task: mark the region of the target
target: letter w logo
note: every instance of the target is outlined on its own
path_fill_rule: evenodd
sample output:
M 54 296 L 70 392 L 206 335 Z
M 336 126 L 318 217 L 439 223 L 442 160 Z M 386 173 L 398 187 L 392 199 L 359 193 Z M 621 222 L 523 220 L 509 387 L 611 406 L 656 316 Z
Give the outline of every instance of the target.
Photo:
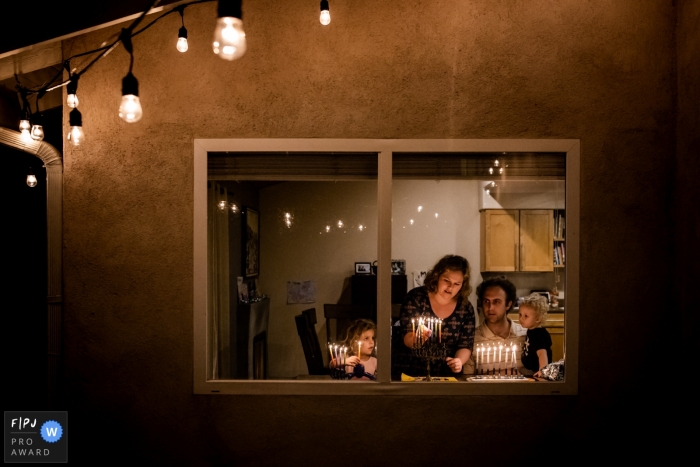
M 47 436 L 52 437 L 56 437 L 58 428 L 56 427 L 48 427 L 46 428 Z

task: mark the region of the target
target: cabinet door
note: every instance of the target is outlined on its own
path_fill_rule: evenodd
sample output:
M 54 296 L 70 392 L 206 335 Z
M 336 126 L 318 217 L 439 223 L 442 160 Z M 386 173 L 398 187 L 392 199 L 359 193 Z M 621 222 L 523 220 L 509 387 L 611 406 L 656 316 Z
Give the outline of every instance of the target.
M 520 210 L 520 271 L 553 271 L 553 214 L 551 210 Z
M 519 210 L 484 210 L 481 217 L 481 234 L 482 242 L 481 255 L 482 271 L 516 271 L 519 260 L 518 242 L 519 230 Z

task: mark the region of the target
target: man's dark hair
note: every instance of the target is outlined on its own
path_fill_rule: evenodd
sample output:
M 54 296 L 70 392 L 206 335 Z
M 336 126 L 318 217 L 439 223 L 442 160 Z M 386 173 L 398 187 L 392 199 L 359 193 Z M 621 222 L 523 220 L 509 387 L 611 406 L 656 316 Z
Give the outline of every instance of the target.
M 484 294 L 487 289 L 495 287 L 501 288 L 506 293 L 506 302 L 510 302 L 510 305 L 507 309 L 508 312 L 515 304 L 517 299 L 515 285 L 504 276 L 486 278 L 477 288 L 477 294 L 480 304 L 483 300 Z

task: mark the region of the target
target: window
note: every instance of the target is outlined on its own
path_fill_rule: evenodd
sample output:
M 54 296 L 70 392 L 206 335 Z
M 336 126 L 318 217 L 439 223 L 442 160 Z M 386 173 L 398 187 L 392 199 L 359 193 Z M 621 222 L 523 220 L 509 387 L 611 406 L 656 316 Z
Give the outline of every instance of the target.
M 194 284 L 195 393 L 251 394 L 574 394 L 577 386 L 578 260 L 578 140 L 415 140 L 233 139 L 195 141 Z M 447 383 L 403 383 L 392 379 L 392 326 L 396 321 L 396 276 L 404 276 L 409 291 L 442 252 L 464 255 L 471 263 L 473 290 L 486 276 L 505 273 L 510 279 L 518 277 L 518 294 L 556 284 L 565 295 L 565 312 L 560 314 L 562 351 L 567 353 L 565 382 L 533 384 L 504 382 L 497 385 L 469 382 Z M 316 328 L 325 366 L 329 358 L 326 346 L 335 330 L 326 331 L 323 304 L 348 302 L 356 263 L 375 263 L 377 267 L 373 312 L 377 322 L 377 380 L 355 385 L 325 377 L 303 377 L 309 372 L 294 319 L 306 309 L 316 308 Z M 500 265 L 484 268 L 481 221 L 487 211 L 516 210 L 527 218 L 536 208 L 551 217 L 552 228 L 561 213 L 567 222 L 565 243 L 552 232 L 552 246 L 541 261 L 547 271 L 513 270 Z M 268 300 L 239 303 L 238 276 L 250 291 L 256 285 Z M 522 251 L 514 249 L 519 269 L 532 249 L 530 234 L 524 234 Z M 556 267 L 556 238 L 567 247 L 565 267 Z M 255 325 L 260 308 L 267 308 L 268 327 Z M 216 264 L 225 253 L 229 264 Z M 474 292 L 469 301 L 478 309 Z

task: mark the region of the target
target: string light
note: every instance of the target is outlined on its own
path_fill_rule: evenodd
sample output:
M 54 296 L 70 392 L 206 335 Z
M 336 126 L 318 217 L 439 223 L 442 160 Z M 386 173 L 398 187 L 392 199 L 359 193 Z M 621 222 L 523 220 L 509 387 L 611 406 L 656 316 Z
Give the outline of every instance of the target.
M 70 112 L 69 117 L 70 130 L 67 137 L 73 146 L 79 146 L 85 140 L 85 135 L 82 126 L 82 116 L 80 112 L 76 107 Z
M 20 132 L 27 131 L 27 132 L 30 130 L 31 126 L 29 118 L 29 111 L 26 107 L 24 108 L 23 108 L 21 112 L 21 116 L 19 124 L 19 128 Z
M 232 61 L 244 55 L 247 47 L 245 33 L 243 29 L 242 17 L 241 0 L 219 0 L 218 5 L 218 16 L 212 44 L 213 52 L 220 57 L 226 60 Z
M 79 77 L 78 75 L 72 75 L 66 87 L 67 89 L 67 106 L 70 108 L 76 108 L 79 104 L 79 100 L 77 94 L 78 81 Z
M 331 20 L 329 9 L 329 4 L 328 0 L 321 0 L 320 5 L 320 11 L 321 9 L 320 18 L 320 23 L 325 26 L 326 25 L 330 24 Z
M 177 8 L 181 17 L 182 25 L 178 33 L 178 38 L 176 47 L 179 52 L 184 53 L 188 50 L 188 42 L 187 40 L 188 34 L 184 24 L 184 5 Z
M 122 98 L 119 110 L 119 117 L 128 123 L 133 123 L 139 121 L 142 117 L 143 113 L 138 94 L 138 82 L 134 75 L 130 72 L 122 79 Z
M 37 179 L 31 167 L 30 166 L 29 171 L 29 172 L 27 176 L 26 182 L 29 187 L 35 187 L 37 184 Z

